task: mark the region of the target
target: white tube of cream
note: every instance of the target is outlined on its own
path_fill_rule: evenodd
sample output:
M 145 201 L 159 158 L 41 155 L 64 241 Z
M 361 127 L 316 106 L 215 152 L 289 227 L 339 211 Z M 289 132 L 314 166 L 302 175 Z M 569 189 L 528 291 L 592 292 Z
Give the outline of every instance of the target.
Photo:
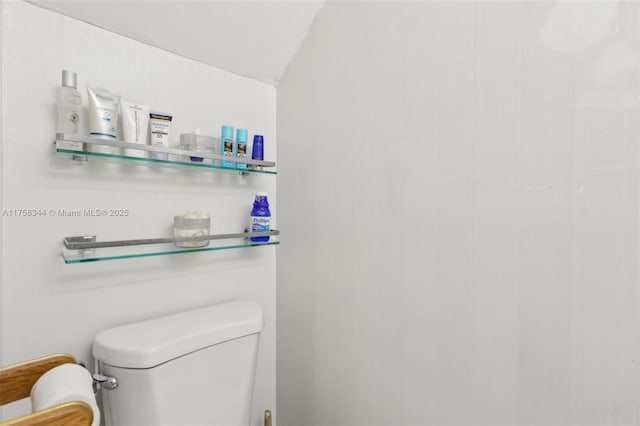
M 167 113 L 157 112 L 152 111 L 149 115 L 150 117 L 149 124 L 150 122 L 151 138 L 150 142 L 151 146 L 169 148 L 169 139 L 172 117 L 172 115 Z M 151 158 L 164 160 L 168 160 L 168 154 L 162 153 L 151 152 Z
M 108 139 L 117 139 L 118 115 L 118 110 L 120 95 L 112 92 L 106 89 L 88 87 L 89 109 L 89 116 L 90 134 L 93 136 Z M 118 154 L 117 148 L 109 146 L 95 145 L 90 145 L 91 151 L 112 154 Z
M 123 140 L 126 142 L 147 145 L 149 122 L 149 106 L 121 100 Z M 124 155 L 134 157 L 146 157 L 146 151 L 124 148 Z

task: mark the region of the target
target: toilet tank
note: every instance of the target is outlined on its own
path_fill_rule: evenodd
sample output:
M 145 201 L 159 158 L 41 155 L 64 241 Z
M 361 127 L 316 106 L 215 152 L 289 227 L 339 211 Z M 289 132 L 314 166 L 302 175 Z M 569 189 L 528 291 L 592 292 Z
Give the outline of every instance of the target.
M 249 426 L 259 337 L 263 324 L 262 310 L 257 304 L 247 301 L 235 301 L 130 324 L 103 331 L 94 338 L 93 354 L 98 364 L 98 373 L 117 378 L 118 386 L 114 389 L 101 389 L 104 416 L 107 426 L 186 426 L 214 425 L 219 426 Z

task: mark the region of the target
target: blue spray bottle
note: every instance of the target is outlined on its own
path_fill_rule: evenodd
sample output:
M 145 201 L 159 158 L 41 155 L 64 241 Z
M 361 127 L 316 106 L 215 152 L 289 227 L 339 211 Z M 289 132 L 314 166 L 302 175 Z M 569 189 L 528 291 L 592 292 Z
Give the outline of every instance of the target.
M 246 158 L 247 154 L 248 136 L 248 132 L 246 129 L 242 129 L 238 128 L 236 135 L 236 156 L 238 160 L 236 164 L 236 169 L 247 169 L 247 164 L 240 161 Z
M 223 167 L 232 168 L 235 160 L 236 146 L 234 142 L 233 137 L 234 128 L 232 126 L 224 125 L 223 124 L 221 134 L 221 144 L 220 153 L 225 157 L 230 157 L 231 161 L 222 160 L 220 164 L 222 168 Z

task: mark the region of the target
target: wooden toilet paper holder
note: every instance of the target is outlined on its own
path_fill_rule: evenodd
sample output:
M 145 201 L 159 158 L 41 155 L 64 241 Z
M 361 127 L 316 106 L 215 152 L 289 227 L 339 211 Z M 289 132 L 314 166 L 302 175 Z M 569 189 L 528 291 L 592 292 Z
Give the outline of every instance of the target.
M 31 389 L 40 377 L 52 368 L 68 363 L 77 363 L 74 357 L 68 354 L 56 354 L 19 363 L 0 368 L 0 406 L 21 399 L 30 397 Z M 89 405 L 80 401 L 74 401 L 57 405 L 6 421 L 0 422 L 0 426 L 90 426 L 93 420 L 93 411 Z

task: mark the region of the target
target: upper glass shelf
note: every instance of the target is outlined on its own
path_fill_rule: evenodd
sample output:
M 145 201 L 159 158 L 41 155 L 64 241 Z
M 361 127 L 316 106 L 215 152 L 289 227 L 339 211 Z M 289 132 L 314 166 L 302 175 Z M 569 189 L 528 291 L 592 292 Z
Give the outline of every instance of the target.
M 275 167 L 275 162 L 263 161 L 242 158 L 242 162 L 230 161 L 230 158 L 215 154 L 204 152 L 196 152 L 131 143 L 113 139 L 105 139 L 94 137 L 63 134 L 56 134 L 56 153 L 73 155 L 75 159 L 84 156 L 89 157 L 161 164 L 165 165 L 182 166 L 216 170 L 244 174 L 267 174 L 274 175 L 278 172 L 264 169 Z M 120 151 L 125 148 L 136 150 L 141 156 L 121 155 Z M 113 147 L 114 153 L 106 152 L 98 152 L 99 147 Z M 151 153 L 166 154 L 167 159 L 151 157 Z M 221 161 L 230 162 L 233 167 L 222 167 Z M 89 150 L 90 146 L 96 146 L 96 150 Z

